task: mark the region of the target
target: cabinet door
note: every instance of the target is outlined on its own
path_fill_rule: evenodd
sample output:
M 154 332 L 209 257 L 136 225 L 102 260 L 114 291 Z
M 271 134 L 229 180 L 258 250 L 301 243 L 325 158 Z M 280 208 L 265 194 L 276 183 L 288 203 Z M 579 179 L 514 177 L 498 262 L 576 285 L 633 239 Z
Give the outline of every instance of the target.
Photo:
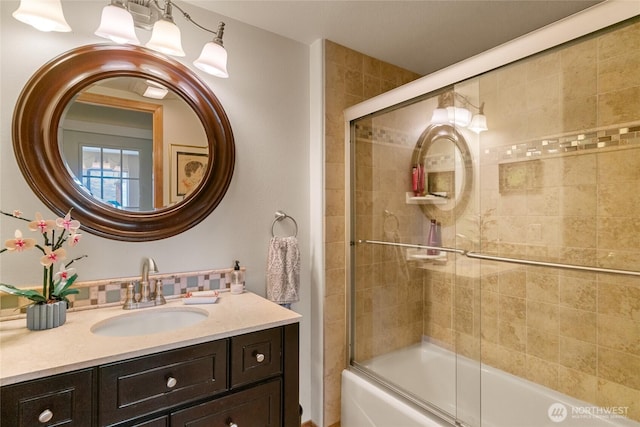
M 282 373 L 282 328 L 274 328 L 266 330 L 255 332 L 233 337 L 231 339 L 231 387 L 234 388 L 274 376 Z
M 176 412 L 171 415 L 171 427 L 227 427 L 231 426 L 244 427 L 281 427 L 281 379 L 276 379 L 256 387 L 232 394 L 219 399 Z
M 54 376 L 46 378 L 3 387 L 0 392 L 1 400 L 1 409 L 0 424 L 4 427 L 64 426 L 69 427 L 84 427 L 91 426 L 93 417 L 92 394 L 93 370 L 89 369 L 81 371 Z

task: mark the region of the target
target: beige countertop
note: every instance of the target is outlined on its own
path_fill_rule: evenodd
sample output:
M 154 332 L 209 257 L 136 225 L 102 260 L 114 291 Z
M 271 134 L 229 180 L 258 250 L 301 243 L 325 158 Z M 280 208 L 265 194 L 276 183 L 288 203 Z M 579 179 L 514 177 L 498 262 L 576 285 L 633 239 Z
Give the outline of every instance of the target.
M 215 304 L 184 305 L 181 299 L 172 300 L 163 306 L 124 311 L 120 306 L 67 313 L 66 323 L 58 328 L 40 331 L 31 331 L 26 328 L 25 318 L 0 322 L 0 386 L 6 385 L 145 355 L 298 322 L 302 316 L 250 292 L 238 295 L 223 293 Z M 119 315 L 166 308 L 178 308 L 182 307 L 197 308 L 208 312 L 206 319 L 194 325 L 164 332 L 140 336 L 116 337 L 96 335 L 89 329 L 96 323 Z

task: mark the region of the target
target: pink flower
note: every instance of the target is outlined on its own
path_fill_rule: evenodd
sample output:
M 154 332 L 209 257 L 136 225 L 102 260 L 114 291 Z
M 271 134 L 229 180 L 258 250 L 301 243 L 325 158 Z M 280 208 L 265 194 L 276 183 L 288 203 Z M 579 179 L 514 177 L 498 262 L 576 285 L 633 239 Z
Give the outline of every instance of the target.
M 48 267 L 57 262 L 66 259 L 66 253 L 65 249 L 61 248 L 52 251 L 50 247 L 45 246 L 45 255 L 41 258 L 40 262 L 43 266 Z
M 66 229 L 68 232 L 72 233 L 76 231 L 76 230 L 80 228 L 80 222 L 76 220 L 72 220 L 70 216 L 70 212 L 66 214 L 64 218 L 56 218 L 55 223 L 58 227 Z
M 23 213 L 19 210 L 14 210 L 12 214 L 13 216 L 17 218 L 21 218 Z
M 42 234 L 44 234 L 51 230 L 55 227 L 56 223 L 54 220 L 44 220 L 40 213 L 36 213 L 35 220 L 30 222 L 28 228 L 33 231 L 38 231 Z
M 23 240 L 22 234 L 20 230 L 16 230 L 14 235 L 15 237 L 14 239 L 10 239 L 5 241 L 5 247 L 10 251 L 22 252 L 22 251 L 30 249 L 35 247 L 36 243 L 35 239 L 28 238 Z
M 69 237 L 68 242 L 69 246 L 73 247 L 77 245 L 79 242 L 82 236 L 83 235 L 75 232 L 72 232 Z
M 61 282 L 65 282 L 71 277 L 74 275 L 76 270 L 73 268 L 66 269 L 64 264 L 60 264 L 60 269 L 54 276 L 54 280 L 60 280 Z

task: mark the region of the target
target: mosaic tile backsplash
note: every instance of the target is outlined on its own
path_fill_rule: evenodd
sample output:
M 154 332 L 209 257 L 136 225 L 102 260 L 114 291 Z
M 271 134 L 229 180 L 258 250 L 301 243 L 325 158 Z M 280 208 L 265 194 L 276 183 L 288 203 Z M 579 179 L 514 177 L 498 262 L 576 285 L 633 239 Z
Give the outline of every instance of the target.
M 163 293 L 166 299 L 178 298 L 188 292 L 207 290 L 228 290 L 230 286 L 232 268 L 225 268 L 190 272 L 159 274 L 150 274 L 150 280 L 152 288 L 157 280 L 161 280 Z M 138 277 L 124 277 L 82 282 L 79 282 L 73 286 L 81 292 L 69 297 L 72 304 L 70 311 L 119 305 L 124 301 L 128 284 L 135 283 L 138 291 L 137 282 L 141 279 Z M 0 294 L 0 321 L 13 319 L 22 316 L 20 309 L 29 304 L 28 300 L 10 295 Z

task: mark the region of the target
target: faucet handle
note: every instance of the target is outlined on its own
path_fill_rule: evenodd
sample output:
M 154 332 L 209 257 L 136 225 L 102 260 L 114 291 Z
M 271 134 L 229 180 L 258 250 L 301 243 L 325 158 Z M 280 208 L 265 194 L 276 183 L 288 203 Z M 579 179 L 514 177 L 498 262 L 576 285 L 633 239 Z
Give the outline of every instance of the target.
M 155 282 L 155 294 L 154 298 L 156 306 L 157 305 L 161 305 L 166 304 L 166 301 L 163 295 L 162 282 L 159 278 Z
M 130 309 L 134 307 L 135 303 L 135 297 L 134 284 L 135 283 L 131 282 L 127 285 L 127 287 L 124 304 L 123 305 L 123 309 Z

